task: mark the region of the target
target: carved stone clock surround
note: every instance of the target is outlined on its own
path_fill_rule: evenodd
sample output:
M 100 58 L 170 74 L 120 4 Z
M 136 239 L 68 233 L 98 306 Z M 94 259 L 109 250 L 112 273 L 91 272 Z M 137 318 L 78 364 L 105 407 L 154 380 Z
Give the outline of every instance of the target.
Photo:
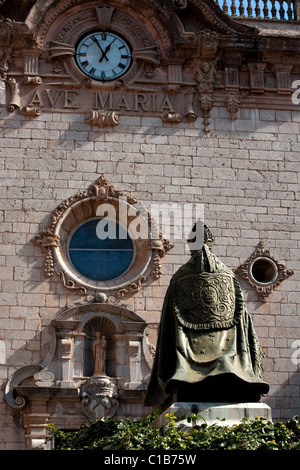
M 55 28 L 48 29 L 48 22 L 54 19 L 45 17 L 39 36 L 41 41 L 45 44 L 49 60 L 53 61 L 63 58 L 63 62 L 66 74 L 72 77 L 75 82 L 81 82 L 85 80 L 87 85 L 92 86 L 98 86 L 86 77 L 78 68 L 74 59 L 75 46 L 79 38 L 90 31 L 97 30 L 103 31 L 110 30 L 122 35 L 130 44 L 133 50 L 133 64 L 127 74 L 122 79 L 125 84 L 129 85 L 143 74 L 145 63 L 151 63 L 158 65 L 160 61 L 160 51 L 153 38 L 148 34 L 144 30 L 134 17 L 112 6 L 103 5 L 99 7 L 99 2 L 89 2 L 88 6 L 83 5 L 79 13 L 77 7 L 68 9 L 66 13 L 60 16 L 58 7 L 57 14 L 59 19 L 59 23 Z M 119 83 L 107 84 L 101 83 L 101 87 L 115 88 Z

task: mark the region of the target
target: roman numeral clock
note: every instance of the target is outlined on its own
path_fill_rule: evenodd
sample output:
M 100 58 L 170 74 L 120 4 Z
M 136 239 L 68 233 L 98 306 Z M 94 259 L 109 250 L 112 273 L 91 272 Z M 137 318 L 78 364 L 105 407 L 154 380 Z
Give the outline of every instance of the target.
M 75 48 L 75 57 L 77 65 L 84 74 L 93 79 L 104 82 L 115 80 L 123 76 L 130 68 L 132 61 L 132 56 L 131 49 L 127 41 L 121 35 L 108 31 L 93 31 L 80 38 Z
M 157 103 L 153 96 L 157 88 L 158 102 L 164 102 L 165 95 L 160 93 L 162 85 L 158 74 L 159 81 L 155 86 L 152 79 L 157 68 L 161 66 L 162 54 L 162 41 L 155 36 L 155 31 L 136 17 L 136 9 L 133 5 L 116 7 L 108 5 L 95 5 L 91 2 L 83 2 L 79 0 L 68 0 L 78 4 L 77 8 L 71 9 L 70 14 L 59 16 L 55 27 L 39 31 L 39 37 L 45 44 L 44 48 L 47 60 L 41 85 L 32 100 L 27 86 L 29 103 L 42 103 L 43 107 L 50 98 L 57 109 L 63 106 L 64 110 L 83 110 L 86 114 L 86 123 L 103 127 L 115 125 L 119 122 L 117 112 L 121 109 L 115 104 L 122 103 L 122 113 L 136 113 L 137 109 L 149 112 L 148 101 L 156 113 Z M 68 95 L 63 102 L 58 102 L 62 94 L 61 85 Z M 47 82 L 48 76 L 51 84 L 51 91 Z M 137 92 L 144 95 L 135 97 Z M 41 101 L 46 92 L 46 99 Z M 49 25 L 53 20 L 49 17 Z

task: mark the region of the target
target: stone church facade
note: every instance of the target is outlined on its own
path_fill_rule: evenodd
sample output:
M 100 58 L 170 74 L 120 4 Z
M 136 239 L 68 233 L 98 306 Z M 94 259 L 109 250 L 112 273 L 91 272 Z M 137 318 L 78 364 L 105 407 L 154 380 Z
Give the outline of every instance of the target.
M 211 0 L 105 0 L 0 0 L 0 140 L 1 170 L 0 205 L 1 234 L 0 257 L 0 403 L 1 449 L 29 449 L 43 445 L 49 422 L 62 429 L 73 429 L 102 416 L 139 418 L 152 410 L 142 404 L 151 372 L 163 300 L 171 277 L 190 257 L 186 241 L 197 219 L 205 223 L 214 237 L 213 252 L 236 273 L 263 350 L 265 377 L 271 389 L 262 400 L 271 407 L 273 418 L 285 420 L 300 412 L 299 339 L 299 182 L 300 130 L 300 61 L 299 0 L 260 5 L 253 8 L 225 1 L 221 5 Z M 118 235 L 111 244 L 102 234 L 109 230 Z

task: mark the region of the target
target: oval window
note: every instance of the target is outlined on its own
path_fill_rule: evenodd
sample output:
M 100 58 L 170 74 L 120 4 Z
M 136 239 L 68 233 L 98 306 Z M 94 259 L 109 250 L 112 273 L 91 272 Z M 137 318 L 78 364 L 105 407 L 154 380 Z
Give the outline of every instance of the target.
M 75 230 L 70 239 L 68 249 L 69 258 L 74 268 L 81 274 L 94 281 L 107 281 L 115 279 L 125 274 L 130 267 L 134 259 L 134 244 L 126 229 L 116 221 L 99 218 L 94 218 L 82 224 Z M 99 231 L 99 223 L 101 226 Z
M 276 265 L 270 258 L 259 257 L 253 261 L 250 267 L 250 273 L 253 280 L 260 284 L 267 284 L 271 283 L 275 281 L 278 275 L 278 270 Z

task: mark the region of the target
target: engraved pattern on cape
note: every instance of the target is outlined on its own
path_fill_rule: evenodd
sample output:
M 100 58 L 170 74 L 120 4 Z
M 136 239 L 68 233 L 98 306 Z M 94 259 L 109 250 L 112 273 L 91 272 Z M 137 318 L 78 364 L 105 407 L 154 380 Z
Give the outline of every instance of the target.
M 232 326 L 236 323 L 234 319 L 235 313 L 236 303 L 234 282 L 232 276 L 222 273 L 202 273 L 188 276 L 175 283 L 173 291 L 174 295 L 175 312 L 179 321 L 186 327 L 194 329 L 223 328 L 227 328 Z

